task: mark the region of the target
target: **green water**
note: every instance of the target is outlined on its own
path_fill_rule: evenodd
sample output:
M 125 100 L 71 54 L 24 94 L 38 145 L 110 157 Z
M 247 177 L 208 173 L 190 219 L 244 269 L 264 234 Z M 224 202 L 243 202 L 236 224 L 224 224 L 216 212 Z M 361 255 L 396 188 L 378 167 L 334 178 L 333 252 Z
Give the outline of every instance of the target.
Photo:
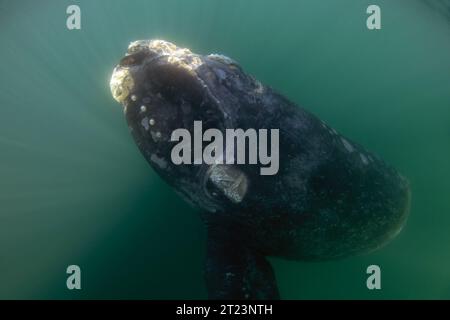
M 322 263 L 292 262 L 272 258 L 282 298 L 288 299 L 333 298 L 360 298 L 369 299 L 450 298 L 450 22 L 418 0 L 374 1 L 359 0 L 257 1 L 172 0 L 126 1 L 1 1 L 0 7 L 0 298 L 207 298 L 202 273 L 206 233 L 196 211 L 184 203 L 149 167 L 131 139 L 120 107 L 111 97 L 108 84 L 113 67 L 123 55 L 129 42 L 137 39 L 162 38 L 201 53 L 221 52 L 239 61 L 245 70 L 317 115 L 342 133 L 377 153 L 410 179 L 412 189 L 412 207 L 409 222 L 399 237 L 382 250 L 369 255 Z M 365 10 L 369 4 L 379 4 L 382 11 L 382 30 L 367 31 Z M 380 265 L 382 273 L 382 290 L 370 291 L 366 288 L 366 267 L 371 264 Z M 82 271 L 82 291 L 66 289 L 66 266 L 78 264 Z M 82 29 L 69 31 L 66 27 L 66 7 L 77 3 L 81 9 Z

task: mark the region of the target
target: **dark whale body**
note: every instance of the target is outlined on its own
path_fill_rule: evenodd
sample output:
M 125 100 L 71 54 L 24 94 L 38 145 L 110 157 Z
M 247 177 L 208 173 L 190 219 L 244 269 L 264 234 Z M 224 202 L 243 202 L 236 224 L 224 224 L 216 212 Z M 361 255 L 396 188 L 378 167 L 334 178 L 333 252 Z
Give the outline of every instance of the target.
M 409 207 L 410 195 L 408 183 L 398 172 L 375 155 L 343 136 L 314 116 L 248 75 L 232 59 L 219 55 L 200 56 L 165 41 L 155 40 L 132 42 L 126 55 L 115 69 L 111 82 L 112 95 L 124 106 L 126 118 L 134 139 L 145 158 L 164 180 L 184 198 L 202 210 L 202 217 L 208 228 L 208 238 L 205 277 L 210 298 L 239 299 L 279 298 L 273 271 L 265 256 L 273 256 L 298 260 L 319 260 L 340 258 L 377 249 L 398 234 L 405 222 Z M 186 127 L 192 134 L 194 120 L 202 120 L 204 128 L 217 128 L 223 131 L 227 128 L 279 129 L 279 172 L 275 175 L 260 175 L 259 165 L 175 165 L 171 160 L 171 149 L 177 143 L 170 140 L 173 130 Z

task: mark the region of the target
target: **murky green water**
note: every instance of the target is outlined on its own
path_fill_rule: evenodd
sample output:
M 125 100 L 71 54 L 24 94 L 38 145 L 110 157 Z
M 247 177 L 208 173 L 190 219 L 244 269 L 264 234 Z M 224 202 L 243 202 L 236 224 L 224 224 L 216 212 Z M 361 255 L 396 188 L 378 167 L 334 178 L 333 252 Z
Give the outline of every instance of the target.
M 67 1 L 3 1 L 0 7 L 0 298 L 207 298 L 202 273 L 206 233 L 196 211 L 184 203 L 149 167 L 131 139 L 120 107 L 111 97 L 108 85 L 112 69 L 133 39 L 163 38 L 200 53 L 221 52 L 239 61 L 245 70 L 317 115 L 347 136 L 376 152 L 410 179 L 412 190 L 412 209 L 408 225 L 396 240 L 380 251 L 369 255 L 325 263 L 303 263 L 273 259 L 282 299 L 331 298 L 450 298 L 450 24 L 447 17 L 432 10 L 421 1 L 312 0 L 300 1 L 125 0 Z M 367 6 L 375 2 L 382 8 L 382 31 L 368 31 L 365 24 Z M 70 31 L 66 28 L 66 7 L 74 2 L 81 7 L 83 29 Z M 366 287 L 366 266 L 379 264 L 382 271 L 382 291 L 369 291 Z M 66 266 L 76 264 L 82 268 L 82 291 L 66 290 Z

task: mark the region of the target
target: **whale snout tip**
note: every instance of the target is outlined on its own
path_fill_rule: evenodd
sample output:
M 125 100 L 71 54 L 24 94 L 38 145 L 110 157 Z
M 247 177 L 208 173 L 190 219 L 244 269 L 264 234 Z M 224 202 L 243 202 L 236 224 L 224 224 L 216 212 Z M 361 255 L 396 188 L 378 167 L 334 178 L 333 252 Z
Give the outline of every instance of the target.
M 114 70 L 110 80 L 110 87 L 111 93 L 114 99 L 118 102 L 122 104 L 127 98 L 130 94 L 134 86 L 134 82 L 133 78 L 130 73 L 129 69 L 117 66 Z
M 132 95 L 133 90 L 136 90 L 138 85 L 151 76 L 153 77 L 161 75 L 148 72 L 148 67 L 153 66 L 161 67 L 158 72 L 163 73 L 171 68 L 181 69 L 188 72 L 193 75 L 195 70 L 202 64 L 202 60 L 196 55 L 186 48 L 179 47 L 172 43 L 164 40 L 154 39 L 152 40 L 137 40 L 130 43 L 124 56 L 119 63 L 114 69 L 110 82 L 110 88 L 113 98 L 118 102 L 122 104 Z M 169 69 L 160 69 L 165 67 L 169 67 Z

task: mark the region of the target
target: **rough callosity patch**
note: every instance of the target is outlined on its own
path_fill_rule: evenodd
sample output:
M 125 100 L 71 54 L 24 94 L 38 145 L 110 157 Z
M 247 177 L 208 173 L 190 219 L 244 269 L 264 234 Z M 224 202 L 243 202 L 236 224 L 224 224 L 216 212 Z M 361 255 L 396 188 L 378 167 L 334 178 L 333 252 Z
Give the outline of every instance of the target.
M 158 56 L 167 56 L 168 62 L 172 64 L 183 68 L 189 71 L 193 71 L 203 64 L 201 58 L 197 55 L 192 53 L 189 49 L 185 48 L 181 48 L 167 41 L 161 40 L 139 40 L 131 43 L 128 48 L 128 52 L 129 54 L 137 52 L 145 49 L 149 50 Z
M 168 62 L 174 65 L 182 68 L 187 70 L 191 72 L 196 70 L 201 64 L 202 66 L 202 61 L 198 56 L 192 55 L 176 56 L 178 55 L 172 55 L 168 57 Z
M 128 53 L 134 53 L 144 49 L 149 49 L 154 52 L 160 55 L 166 55 L 170 54 L 175 51 L 180 50 L 177 46 L 167 41 L 155 39 L 153 40 L 139 40 L 131 42 L 128 48 Z M 181 49 L 189 52 L 191 51 L 188 49 Z
M 110 87 L 113 98 L 120 103 L 123 103 L 130 93 L 133 88 L 134 84 L 134 80 L 131 76 L 128 68 L 115 68 L 112 76 L 110 82 Z

